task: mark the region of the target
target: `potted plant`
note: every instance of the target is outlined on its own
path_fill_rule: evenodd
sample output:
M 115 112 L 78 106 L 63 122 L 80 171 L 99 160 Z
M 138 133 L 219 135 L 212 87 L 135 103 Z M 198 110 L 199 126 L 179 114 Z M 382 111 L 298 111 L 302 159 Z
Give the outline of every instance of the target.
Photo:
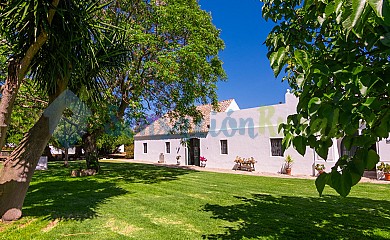
M 200 167 L 205 167 L 206 165 L 207 159 L 203 156 L 201 156 L 200 159 Z
M 176 158 L 177 161 L 177 165 L 180 165 L 181 163 L 181 159 L 180 161 L 181 155 L 177 155 Z
M 320 174 L 324 173 L 325 168 L 324 164 L 316 164 L 314 168 L 318 171 L 318 174 Z
M 287 175 L 291 175 L 291 169 L 294 161 L 290 155 L 287 155 L 287 156 L 285 160 L 285 172 Z
M 387 164 L 383 163 L 385 162 L 380 162 L 382 163 L 377 167 L 378 170 L 383 172 L 384 173 L 384 177 L 386 181 L 390 181 L 390 164 L 385 163 Z

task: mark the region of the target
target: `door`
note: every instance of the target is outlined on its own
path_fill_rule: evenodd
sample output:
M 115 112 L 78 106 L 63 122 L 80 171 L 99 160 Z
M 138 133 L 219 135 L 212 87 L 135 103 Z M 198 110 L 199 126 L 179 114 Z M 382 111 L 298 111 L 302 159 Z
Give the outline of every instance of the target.
M 189 159 L 188 164 L 191 165 L 200 166 L 200 139 L 196 138 L 192 138 L 190 139 L 189 150 Z

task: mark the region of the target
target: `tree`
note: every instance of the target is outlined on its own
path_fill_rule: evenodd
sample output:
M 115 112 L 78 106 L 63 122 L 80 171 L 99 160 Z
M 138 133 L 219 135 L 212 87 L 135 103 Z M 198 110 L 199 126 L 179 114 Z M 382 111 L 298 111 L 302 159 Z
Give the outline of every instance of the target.
M 118 66 L 118 62 L 121 58 L 115 48 L 121 44 L 116 38 L 117 34 L 112 34 L 99 17 L 104 7 L 97 0 L 83 1 L 70 1 L 60 1 L 56 9 L 57 14 L 52 19 L 50 26 L 50 36 L 38 50 L 34 58 L 30 60 L 31 76 L 37 87 L 48 95 L 49 106 L 35 124 L 24 137 L 18 146 L 6 161 L 0 175 L 0 214 L 4 220 L 14 220 L 21 217 L 21 210 L 27 190 L 39 158 L 50 138 L 61 117 L 62 113 L 69 105 L 69 101 L 73 102 L 77 100 L 75 93 L 79 95 L 95 95 L 95 99 L 99 99 L 99 90 L 102 84 L 102 77 L 104 73 L 109 72 L 111 67 Z M 17 42 L 20 46 L 25 46 L 25 39 L 21 38 Z M 20 6 L 12 6 L 18 11 Z M 34 30 L 25 34 L 35 34 Z M 36 27 L 41 29 L 41 24 Z
M 31 80 L 26 79 L 24 83 L 20 86 L 19 93 L 15 100 L 15 105 L 13 109 L 6 139 L 6 143 L 11 143 L 16 146 L 22 139 L 24 135 L 37 121 L 44 110 L 47 106 L 48 102 L 47 97 L 44 96 L 47 95 L 43 93 L 34 88 Z
M 46 1 L 37 1 L 37 0 L 20 3 L 20 1 L 9 0 L 0 2 L 0 31 L 3 39 L 0 42 L 0 48 L 8 58 L 8 68 L 5 82 L 2 87 L 2 96 L 0 104 L 0 150 L 5 142 L 8 126 L 10 122 L 12 111 L 16 97 L 23 80 L 30 68 L 31 62 L 49 37 L 48 31 L 60 0 Z
M 285 74 L 284 79 L 288 81 L 299 101 L 296 114 L 289 116 L 286 123 L 280 126 L 285 135 L 283 142 L 284 149 L 292 144 L 300 154 L 305 155 L 306 146 L 311 146 L 322 158 L 327 159 L 328 150 L 332 145 L 332 138 L 343 138 L 345 145 L 354 155 L 340 157 L 329 174 L 321 174 L 316 181 L 317 190 L 321 195 L 326 183 L 343 196 L 348 195 L 352 186 L 358 183 L 365 169 L 372 169 L 379 160 L 379 155 L 370 147 L 380 139 L 387 138 L 390 130 L 390 83 L 389 79 L 390 69 L 389 59 L 390 47 L 390 2 L 381 0 L 372 0 L 342 1 L 338 0 L 300 1 L 263 0 L 263 17 L 274 21 L 276 25 L 269 34 L 265 42 L 268 48 L 268 57 L 276 77 L 284 68 Z
M 88 118 L 90 117 L 91 113 L 87 106 L 82 101 L 78 99 L 77 101 L 71 102 L 68 106 L 64 111 L 60 120 L 52 136 L 53 143 L 55 143 L 55 146 L 63 149 L 64 153 L 64 166 L 68 168 L 69 148 L 73 147 L 81 141 L 81 137 L 85 131 L 87 124 Z
M 196 110 L 195 103 L 217 102 L 216 93 L 216 82 L 225 78 L 225 73 L 222 68 L 222 63 L 218 56 L 219 51 L 224 47 L 223 41 L 219 38 L 219 30 L 212 24 L 210 15 L 201 9 L 196 0 L 184 0 L 154 1 L 138 0 L 134 1 L 116 1 L 104 12 L 112 24 L 128 30 L 130 36 L 125 43 L 128 49 L 127 62 L 125 67 L 114 72 L 107 90 L 111 95 L 108 106 L 99 104 L 98 108 L 90 107 L 99 116 L 100 122 L 91 123 L 90 131 L 84 136 L 84 147 L 87 155 L 96 151 L 96 142 L 103 133 L 111 132 L 117 137 L 119 132 L 116 126 L 120 126 L 124 118 L 130 120 L 142 118 L 146 113 L 157 112 L 159 116 L 170 110 L 174 110 L 177 116 L 194 116 L 198 121 L 201 117 Z M 102 110 L 110 115 L 102 113 Z

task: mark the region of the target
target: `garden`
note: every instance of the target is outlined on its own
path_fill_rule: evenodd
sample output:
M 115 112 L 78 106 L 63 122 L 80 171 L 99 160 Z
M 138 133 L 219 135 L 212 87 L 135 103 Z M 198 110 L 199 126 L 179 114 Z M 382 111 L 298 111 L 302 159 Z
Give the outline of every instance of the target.
M 77 169 L 84 162 L 70 161 L 70 168 L 64 168 L 61 162 L 49 162 L 49 170 L 35 172 L 23 208 L 23 218 L 16 222 L 0 223 L 0 239 L 280 239 L 390 239 L 390 217 L 389 184 L 358 183 L 347 198 L 340 197 L 331 187 L 326 186 L 323 197 L 319 197 L 313 180 L 254 176 L 248 175 L 206 172 L 142 164 L 102 161 L 101 170 L 96 176 L 80 177 L 70 177 L 70 169 Z

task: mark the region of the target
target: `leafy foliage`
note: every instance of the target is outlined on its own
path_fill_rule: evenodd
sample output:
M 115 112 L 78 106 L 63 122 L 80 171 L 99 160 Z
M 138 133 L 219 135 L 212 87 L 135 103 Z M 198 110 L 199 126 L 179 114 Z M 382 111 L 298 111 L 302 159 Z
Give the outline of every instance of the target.
M 340 195 L 345 196 L 350 192 L 351 187 L 359 181 L 365 169 L 371 169 L 379 160 L 377 153 L 369 148 L 380 139 L 387 138 L 390 128 L 390 83 L 388 78 L 390 71 L 389 57 L 390 49 L 390 7 L 388 1 L 374 0 L 344 1 L 340 0 L 276 1 L 263 0 L 263 17 L 270 19 L 276 23 L 265 42 L 269 51 L 268 56 L 276 77 L 284 68 L 285 74 L 284 79 L 288 81 L 299 100 L 296 114 L 289 116 L 286 124 L 281 125 L 285 135 L 283 142 L 284 149 L 292 144 L 303 156 L 307 146 L 313 147 L 321 157 L 326 159 L 334 137 L 343 140 L 347 149 L 357 149 L 353 155 L 340 157 L 330 173 L 320 175 L 315 183 L 320 194 L 326 183 L 336 189 Z
M 123 122 L 138 122 L 150 114 L 162 115 L 173 109 L 177 119 L 184 116 L 194 116 L 194 120 L 200 120 L 201 117 L 195 106 L 197 102 L 205 103 L 210 102 L 216 103 L 216 82 L 225 78 L 221 60 L 217 56 L 224 46 L 223 42 L 219 37 L 219 32 L 212 23 L 210 15 L 200 9 L 197 1 L 168 0 L 163 2 L 137 0 L 135 1 L 114 1 L 106 6 L 102 18 L 111 26 L 125 31 L 127 38 L 123 39 L 127 52 L 125 65 L 105 75 L 105 87 L 103 92 L 106 101 L 97 105 L 91 102 L 90 106 L 94 115 L 90 120 L 88 133 L 96 135 L 97 144 L 100 149 L 106 151 L 113 150 L 119 142 L 124 143 L 132 138 L 132 133 L 122 127 Z
M 27 80 L 21 87 L 18 95 L 15 102 L 15 106 L 12 112 L 11 118 L 11 122 L 9 128 L 6 142 L 9 143 L 18 144 L 23 137 L 28 131 L 36 122 L 39 118 L 43 111 L 47 106 L 47 96 L 33 87 L 31 80 Z
M 181 0 L 153 1 L 137 0 L 135 1 L 116 1 L 106 10 L 107 18 L 112 18 L 112 24 L 128 31 L 128 37 L 126 44 L 129 51 L 126 67 L 117 71 L 111 82 L 111 93 L 116 99 L 116 105 L 120 116 L 126 106 L 126 116 L 131 119 L 137 119 L 152 111 L 160 115 L 170 110 L 174 110 L 179 115 L 192 115 L 200 118 L 199 114 L 195 109 L 195 103 L 217 102 L 216 91 L 216 82 L 225 78 L 225 73 L 222 67 L 222 63 L 218 56 L 219 51 L 223 49 L 224 43 L 219 37 L 219 30 L 211 23 L 211 16 L 200 8 L 196 0 L 185 1 Z

